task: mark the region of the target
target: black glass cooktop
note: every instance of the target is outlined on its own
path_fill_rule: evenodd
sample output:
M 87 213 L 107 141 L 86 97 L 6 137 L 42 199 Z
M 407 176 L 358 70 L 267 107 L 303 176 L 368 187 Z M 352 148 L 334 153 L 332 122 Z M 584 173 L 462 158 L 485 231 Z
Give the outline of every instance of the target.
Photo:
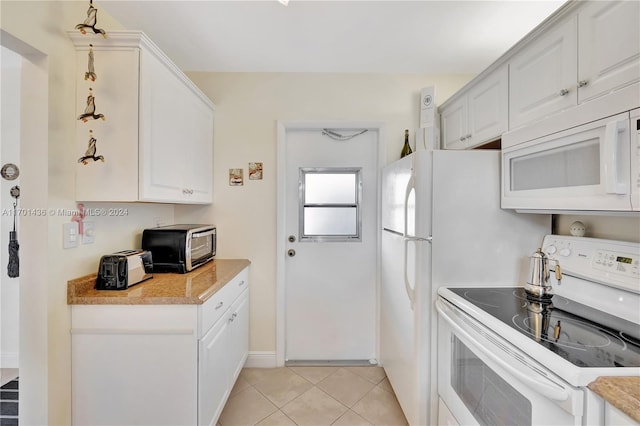
M 606 313 L 556 295 L 546 302 L 542 302 L 528 299 L 523 288 L 506 287 L 508 288 L 450 288 L 448 289 L 506 324 L 579 367 L 640 367 L 640 326 Z

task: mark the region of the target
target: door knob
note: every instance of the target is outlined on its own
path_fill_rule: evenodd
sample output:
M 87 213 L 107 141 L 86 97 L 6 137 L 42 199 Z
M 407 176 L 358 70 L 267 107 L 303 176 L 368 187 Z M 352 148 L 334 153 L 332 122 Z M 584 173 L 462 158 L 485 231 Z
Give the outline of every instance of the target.
M 295 250 L 293 249 L 289 249 L 287 253 L 289 257 L 294 257 L 296 254 Z
M 293 235 L 289 235 L 288 237 L 288 241 L 291 243 L 295 242 L 296 241 L 296 237 Z

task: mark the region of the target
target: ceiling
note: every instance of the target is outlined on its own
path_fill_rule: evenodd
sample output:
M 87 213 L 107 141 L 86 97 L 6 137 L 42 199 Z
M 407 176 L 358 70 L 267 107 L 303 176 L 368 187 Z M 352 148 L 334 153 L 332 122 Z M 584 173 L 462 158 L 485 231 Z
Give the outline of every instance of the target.
M 241 72 L 449 73 L 479 73 L 563 4 L 565 0 L 427 1 L 381 1 L 343 0 L 331 1 L 290 0 L 287 7 L 274 0 L 248 1 L 243 0 L 205 1 L 101 0 L 96 6 L 105 10 L 127 29 L 143 31 L 184 71 Z

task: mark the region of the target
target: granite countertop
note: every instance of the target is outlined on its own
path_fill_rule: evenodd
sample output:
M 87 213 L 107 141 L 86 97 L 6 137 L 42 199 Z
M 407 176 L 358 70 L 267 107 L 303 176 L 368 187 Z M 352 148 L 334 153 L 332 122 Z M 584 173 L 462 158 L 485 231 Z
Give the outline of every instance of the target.
M 600 377 L 588 385 L 590 389 L 601 397 L 606 401 L 636 421 L 640 423 L 640 377 Z
M 125 290 L 95 290 L 95 285 L 97 274 L 92 274 L 68 281 L 67 294 L 67 303 L 71 305 L 83 304 L 88 305 L 102 304 L 135 305 L 188 304 L 202 304 L 251 263 L 245 259 L 216 259 L 186 274 L 170 273 L 154 273 L 153 278 L 133 286 Z

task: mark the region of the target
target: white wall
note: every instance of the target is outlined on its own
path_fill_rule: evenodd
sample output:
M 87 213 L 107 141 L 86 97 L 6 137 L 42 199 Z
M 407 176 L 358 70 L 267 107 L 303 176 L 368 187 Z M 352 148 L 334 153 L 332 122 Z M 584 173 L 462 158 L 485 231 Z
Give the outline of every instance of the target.
M 68 216 L 48 216 L 44 218 L 29 218 L 30 228 L 40 232 L 37 246 L 21 248 L 21 280 L 27 282 L 28 273 L 43 277 L 33 282 L 41 291 L 28 293 L 21 302 L 20 362 L 23 370 L 28 367 L 31 371 L 21 371 L 21 424 L 65 425 L 71 423 L 70 384 L 71 373 L 70 344 L 70 309 L 66 302 L 67 280 L 97 271 L 99 257 L 103 254 L 139 246 L 142 228 L 153 226 L 153 217 L 163 217 L 169 223 L 173 221 L 174 209 L 172 205 L 138 204 L 124 204 L 130 214 L 123 217 L 96 217 L 95 244 L 67 250 L 62 249 L 62 224 L 71 220 Z M 48 89 L 44 96 L 48 116 L 29 115 L 29 102 L 39 98 L 28 99 L 22 113 L 29 118 L 23 124 L 34 128 L 48 121 L 44 138 L 23 140 L 23 154 L 21 161 L 24 207 L 28 202 L 31 208 L 75 209 L 74 175 L 78 157 L 82 154 L 75 147 L 75 129 L 78 112 L 75 103 L 75 50 L 66 32 L 85 19 L 88 1 L 11 1 L 1 0 L 0 5 L 0 28 L 31 49 L 39 51 L 45 59 L 39 62 L 36 68 L 45 70 L 48 80 Z M 99 11 L 99 26 L 109 31 L 123 28 L 95 3 Z M 24 146 L 27 141 L 30 148 L 28 157 L 24 155 Z M 32 81 L 27 81 L 22 90 L 27 90 Z M 4 46 L 9 38 L 5 37 L 1 41 Z M 85 203 L 86 208 L 99 206 Z M 22 347 L 31 348 L 23 354 Z M 32 181 L 37 177 L 43 177 L 37 182 Z
M 404 128 L 411 129 L 412 139 L 419 120 L 420 88 L 431 85 L 436 85 L 437 102 L 441 103 L 459 88 L 471 79 L 470 75 L 326 74 L 302 73 L 289 74 L 269 73 L 189 73 L 190 78 L 217 104 L 214 137 L 214 202 L 212 206 L 191 207 L 185 206 L 176 207 L 176 219 L 180 222 L 213 223 L 218 226 L 218 258 L 248 258 L 251 262 L 251 299 L 250 328 L 251 332 L 250 351 L 274 352 L 276 347 L 276 132 L 276 120 L 354 120 L 384 122 L 387 127 L 387 162 L 399 158 L 404 138 Z M 228 186 L 228 168 L 243 168 L 247 177 L 248 162 L 263 162 L 263 180 L 245 180 L 244 186 L 232 187 Z
M 7 274 L 9 232 L 13 230 L 13 217 L 11 213 L 14 199 L 10 195 L 10 189 L 15 185 L 20 185 L 20 177 L 12 181 L 1 179 L 0 184 L 0 198 L 2 206 L 0 233 L 0 368 L 18 368 L 19 328 L 19 295 L 20 281 L 19 277 L 11 278 Z M 0 166 L 7 163 L 20 164 L 20 87 L 21 57 L 8 49 L 1 47 L 0 105 Z M 20 235 L 19 223 L 17 226 L 18 236 Z

